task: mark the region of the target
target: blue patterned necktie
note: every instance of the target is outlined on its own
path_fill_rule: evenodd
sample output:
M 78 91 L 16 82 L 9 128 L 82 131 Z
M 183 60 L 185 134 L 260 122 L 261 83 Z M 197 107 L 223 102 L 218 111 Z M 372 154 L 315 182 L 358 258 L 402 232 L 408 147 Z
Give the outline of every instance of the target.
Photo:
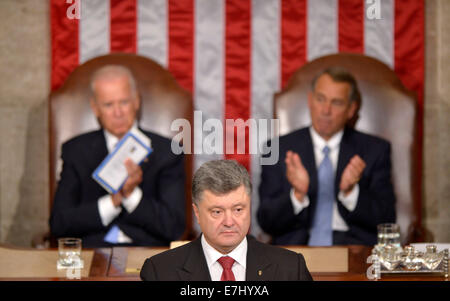
M 326 145 L 323 149 L 324 157 L 318 169 L 318 190 L 317 203 L 313 220 L 312 226 L 310 230 L 310 237 L 308 245 L 313 246 L 327 246 L 332 245 L 332 215 L 334 199 L 334 174 L 332 164 L 329 155 L 330 149 Z
M 114 244 L 118 243 L 118 238 L 120 229 L 119 228 L 117 225 L 113 225 L 105 236 L 103 240 L 109 243 Z

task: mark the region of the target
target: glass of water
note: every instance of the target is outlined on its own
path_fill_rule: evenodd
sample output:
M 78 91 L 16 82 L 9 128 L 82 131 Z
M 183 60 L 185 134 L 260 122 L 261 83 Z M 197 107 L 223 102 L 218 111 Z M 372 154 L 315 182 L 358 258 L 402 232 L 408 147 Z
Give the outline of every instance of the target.
M 383 223 L 385 224 L 380 224 L 377 226 L 378 234 L 378 247 L 383 247 L 387 245 L 391 245 L 397 248 L 401 248 L 400 237 L 400 228 L 398 224 L 390 223 Z
M 59 238 L 58 241 L 58 256 L 59 254 L 58 261 L 59 265 L 66 267 L 71 267 L 80 265 L 81 260 L 81 256 L 82 240 L 79 238 Z

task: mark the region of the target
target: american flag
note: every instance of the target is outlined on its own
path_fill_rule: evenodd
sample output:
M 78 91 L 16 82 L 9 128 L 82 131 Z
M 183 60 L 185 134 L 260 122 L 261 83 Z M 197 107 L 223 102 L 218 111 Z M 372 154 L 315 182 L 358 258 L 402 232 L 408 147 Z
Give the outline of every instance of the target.
M 341 52 L 363 53 L 382 61 L 394 70 L 407 88 L 417 93 L 419 120 L 419 129 L 422 129 L 424 77 L 424 0 L 50 0 L 51 14 L 52 59 L 51 86 L 53 91 L 59 87 L 74 68 L 92 58 L 113 52 L 135 53 L 151 58 L 165 67 L 172 73 L 180 85 L 192 93 L 195 110 L 201 111 L 204 119 L 269 119 L 273 117 L 272 106 L 273 94 L 283 88 L 295 70 L 307 62 L 325 55 Z M 247 152 L 242 154 L 209 155 L 195 154 L 194 168 L 213 158 L 235 158 L 250 170 L 254 187 L 258 188 L 260 169 L 258 157 Z M 255 190 L 253 197 L 253 212 L 258 208 L 258 197 Z M 257 234 L 260 230 L 254 221 L 251 230 Z M 251 133 L 244 134 L 248 146 Z M 196 137 L 202 137 L 194 132 L 194 145 Z

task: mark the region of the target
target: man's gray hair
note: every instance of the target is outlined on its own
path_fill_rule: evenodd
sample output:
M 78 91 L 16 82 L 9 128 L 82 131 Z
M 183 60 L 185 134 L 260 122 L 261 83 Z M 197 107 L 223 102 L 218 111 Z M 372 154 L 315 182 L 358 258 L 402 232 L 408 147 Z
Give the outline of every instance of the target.
M 214 161 L 209 161 L 201 165 L 199 169 L 194 174 L 192 186 L 192 197 L 193 201 L 197 206 L 199 201 L 201 201 L 203 193 L 206 189 L 216 195 L 223 195 L 231 192 L 243 185 L 249 197 L 251 197 L 252 187 L 250 177 L 245 167 L 233 160 L 212 160 Z
M 348 83 L 350 86 L 349 98 L 350 102 L 355 101 L 360 105 L 361 101 L 361 97 L 357 82 L 353 75 L 345 69 L 341 67 L 334 66 L 323 70 L 317 74 L 314 78 L 312 82 L 312 90 L 315 91 L 315 86 L 318 78 L 323 75 L 326 74 L 332 78 L 334 82 L 343 83 Z
M 90 80 L 90 87 L 93 97 L 95 97 L 95 84 L 98 80 L 103 79 L 117 79 L 115 78 L 120 77 L 127 76 L 132 95 L 137 97 L 137 87 L 135 79 L 131 71 L 127 67 L 120 65 L 105 65 L 94 72 Z

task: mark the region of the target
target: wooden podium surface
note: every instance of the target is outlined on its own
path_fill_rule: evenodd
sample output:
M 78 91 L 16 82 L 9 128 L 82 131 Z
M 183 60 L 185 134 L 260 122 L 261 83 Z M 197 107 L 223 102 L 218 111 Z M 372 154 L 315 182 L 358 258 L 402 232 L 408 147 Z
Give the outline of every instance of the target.
M 286 248 L 303 254 L 314 280 L 319 281 L 368 281 L 366 273 L 370 265 L 367 261 L 372 249 L 366 246 L 313 247 L 299 246 L 288 246 Z M 83 249 L 82 254 L 86 267 L 79 272 L 80 280 L 97 281 L 139 281 L 139 271 L 145 259 L 169 248 L 131 247 L 113 247 L 115 248 Z M 57 249 L 43 250 L 17 248 L 9 246 L 0 246 L 0 280 L 47 280 L 51 281 L 66 280 L 73 280 L 64 273 L 56 269 Z M 441 281 L 445 280 L 444 276 L 438 275 L 415 275 L 398 274 L 396 275 L 383 275 L 381 280 L 394 281 Z
M 16 281 L 21 280 L 27 281 L 42 280 L 47 280 L 51 281 L 58 280 L 69 280 L 79 278 L 82 280 L 108 280 L 107 276 L 112 253 L 112 248 L 87 249 L 83 249 L 81 256 L 84 262 L 84 268 L 77 271 L 58 270 L 56 266 L 58 255 L 57 249 L 42 249 L 20 248 L 12 246 L 0 245 L 0 280 Z

